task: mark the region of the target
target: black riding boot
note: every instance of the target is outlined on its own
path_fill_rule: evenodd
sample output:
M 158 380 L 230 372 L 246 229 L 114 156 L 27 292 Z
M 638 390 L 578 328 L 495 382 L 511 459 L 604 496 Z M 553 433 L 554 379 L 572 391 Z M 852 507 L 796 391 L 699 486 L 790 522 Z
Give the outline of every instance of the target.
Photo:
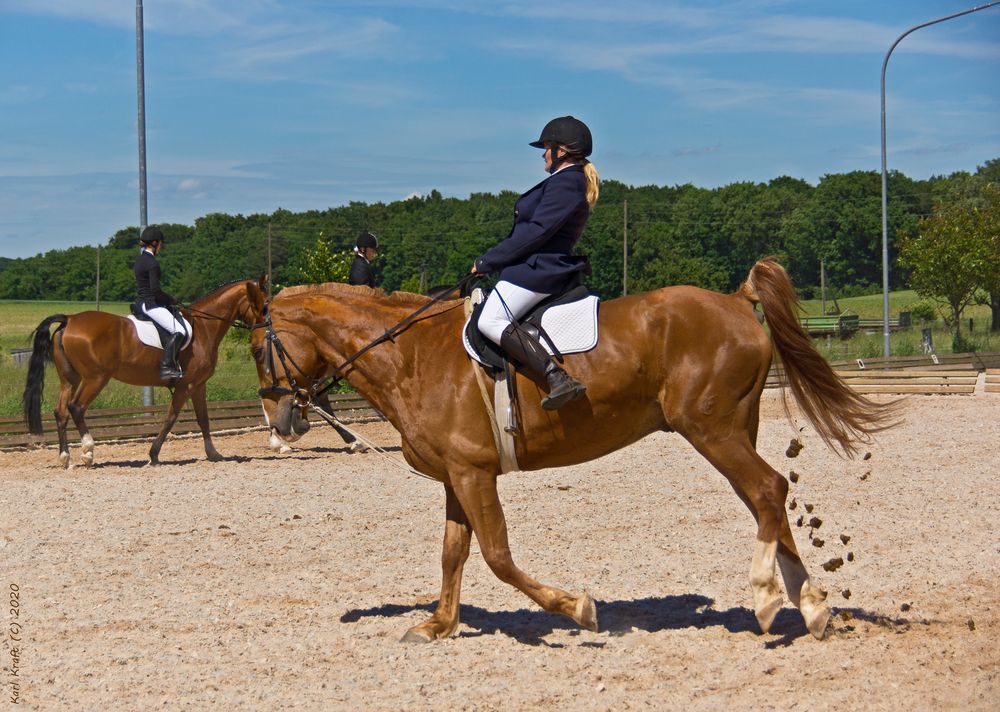
M 172 334 L 164 344 L 163 355 L 161 359 L 160 370 L 160 377 L 164 380 L 170 380 L 182 378 L 184 374 L 179 365 L 178 360 L 178 355 L 183 339 L 183 334 Z
M 567 403 L 583 395 L 586 391 L 586 387 L 570 376 L 555 362 L 538 341 L 522 328 L 512 322 L 501 334 L 501 346 L 510 357 L 517 361 L 537 378 L 545 377 L 550 393 L 540 402 L 544 410 L 557 410 Z

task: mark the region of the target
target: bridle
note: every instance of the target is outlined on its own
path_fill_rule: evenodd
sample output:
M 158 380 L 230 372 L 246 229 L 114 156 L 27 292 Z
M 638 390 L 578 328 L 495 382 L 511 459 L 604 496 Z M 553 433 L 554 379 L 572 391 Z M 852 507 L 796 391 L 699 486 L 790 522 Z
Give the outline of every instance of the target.
M 276 395 L 280 396 L 289 395 L 294 396 L 299 400 L 305 399 L 301 406 L 307 405 L 310 400 L 307 390 L 299 386 L 288 364 L 290 362 L 300 374 L 305 375 L 305 371 L 298 365 L 284 347 L 277 333 L 274 329 L 270 313 L 270 302 L 265 302 L 263 310 L 264 321 L 259 325 L 265 329 L 265 335 L 266 345 L 264 353 L 264 365 L 267 372 L 271 374 L 272 382 L 270 386 L 259 388 L 258 395 L 262 398 L 268 395 Z M 284 376 L 291 388 L 279 385 L 278 375 L 274 366 L 276 356 L 284 371 Z
M 483 278 L 478 274 L 468 274 L 452 287 L 438 295 L 357 351 L 335 368 L 331 374 L 324 379 L 308 387 L 303 387 L 298 384 L 288 364 L 293 365 L 300 375 L 305 376 L 305 372 L 294 360 L 285 348 L 273 326 L 269 307 L 270 303 L 265 303 L 263 312 L 264 320 L 261 324 L 253 326 L 264 328 L 266 332 L 266 347 L 264 355 L 264 366 L 271 375 L 271 385 L 259 389 L 258 394 L 262 398 L 268 395 L 293 396 L 296 400 L 299 407 L 306 407 L 313 404 L 313 400 L 324 394 L 342 380 L 348 367 L 373 348 L 388 341 L 395 342 L 395 337 L 415 322 L 418 316 L 428 309 L 466 287 L 473 280 Z M 274 365 L 276 357 L 284 371 L 284 377 L 291 387 L 281 386 Z

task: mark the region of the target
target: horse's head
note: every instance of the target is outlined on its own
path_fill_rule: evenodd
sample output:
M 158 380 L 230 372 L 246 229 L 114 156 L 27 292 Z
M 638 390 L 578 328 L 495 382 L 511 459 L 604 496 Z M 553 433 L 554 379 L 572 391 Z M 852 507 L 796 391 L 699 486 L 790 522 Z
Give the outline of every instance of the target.
M 310 332 L 284 320 L 279 326 L 275 326 L 268 308 L 262 307 L 260 321 L 267 321 L 267 327 L 254 329 L 251 335 L 251 350 L 257 371 L 260 388 L 259 392 L 266 422 L 284 441 L 293 442 L 309 431 L 310 425 L 307 416 L 309 403 L 308 389 L 316 383 L 323 367 L 315 350 L 309 343 Z

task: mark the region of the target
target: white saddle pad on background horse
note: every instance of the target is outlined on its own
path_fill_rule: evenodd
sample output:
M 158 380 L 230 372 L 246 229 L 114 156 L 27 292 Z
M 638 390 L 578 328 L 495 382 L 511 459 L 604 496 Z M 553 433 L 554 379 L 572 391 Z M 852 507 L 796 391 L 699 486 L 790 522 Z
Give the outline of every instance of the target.
M 163 348 L 160 337 L 155 325 L 150 321 L 139 320 L 133 315 L 128 315 L 126 318 L 132 322 L 136 330 L 137 337 L 144 344 L 159 349 Z M 191 343 L 193 331 L 189 322 L 182 317 L 181 322 L 185 332 L 185 338 L 182 344 L 182 350 L 188 347 Z
M 550 307 L 541 316 L 541 326 L 561 354 L 579 353 L 591 350 L 596 346 L 598 339 L 598 313 L 599 297 L 592 295 L 583 299 Z M 463 328 L 463 344 L 470 357 L 485 365 L 490 365 L 481 359 L 469 342 L 467 335 L 468 319 Z M 547 352 L 552 353 L 549 343 L 545 338 L 539 339 Z

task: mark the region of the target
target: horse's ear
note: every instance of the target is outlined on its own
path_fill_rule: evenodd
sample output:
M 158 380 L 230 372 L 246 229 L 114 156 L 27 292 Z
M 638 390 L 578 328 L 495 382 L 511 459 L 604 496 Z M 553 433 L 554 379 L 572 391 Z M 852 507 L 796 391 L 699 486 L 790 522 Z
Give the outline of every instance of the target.
M 256 283 L 250 281 L 247 285 L 247 296 L 251 307 L 255 313 L 254 320 L 258 320 L 263 313 L 265 300 L 266 300 L 267 276 L 265 272 Z

